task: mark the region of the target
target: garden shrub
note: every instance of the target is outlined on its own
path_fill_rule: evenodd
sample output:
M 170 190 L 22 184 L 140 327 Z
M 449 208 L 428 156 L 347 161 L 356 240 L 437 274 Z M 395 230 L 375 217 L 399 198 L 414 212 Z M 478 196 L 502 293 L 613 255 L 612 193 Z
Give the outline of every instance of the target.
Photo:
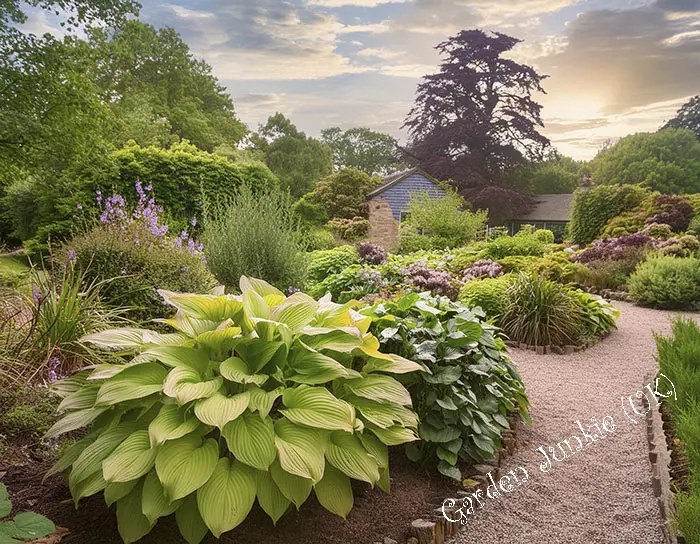
M 640 262 L 643 262 L 646 257 L 643 250 L 631 250 L 626 253 L 625 257 L 614 260 L 599 260 L 587 262 L 586 265 L 579 268 L 575 275 L 575 282 L 584 285 L 590 286 L 599 289 L 621 289 L 626 290 L 630 275 L 632 274 Z
M 372 176 L 353 168 L 345 168 L 320 180 L 312 193 L 308 194 L 304 198 L 321 204 L 330 218 L 352 219 L 357 217 L 367 219 L 369 210 L 368 205 L 367 194 L 382 182 L 380 177 Z
M 358 246 L 358 253 L 362 261 L 369 264 L 380 265 L 386 263 L 388 259 L 388 254 L 386 250 L 378 244 L 371 242 L 361 242 Z
M 352 265 L 335 274 L 330 275 L 320 282 L 309 284 L 309 294 L 317 298 L 329 294 L 335 299 L 342 303 L 371 294 L 379 294 L 389 283 L 383 278 L 380 271 L 369 266 Z
M 700 236 L 700 214 L 697 214 L 690 222 L 686 233 L 692 235 L 696 236 Z
M 313 227 L 305 229 L 303 233 L 303 242 L 309 251 L 326 250 L 332 249 L 338 245 L 335 237 L 329 229 L 325 227 Z
M 665 240 L 672 237 L 673 233 L 670 226 L 664 223 L 647 223 L 645 227 L 641 229 L 640 234 L 642 234 L 654 238 Z
M 515 409 L 527 419 L 528 402 L 523 383 L 514 365 L 506 355 L 506 347 L 496 328 L 485 322 L 482 315 L 472 312 L 463 304 L 423 294 L 411 293 L 391 302 L 381 301 L 360 313 L 372 317 L 371 331 L 381 340 L 381 349 L 421 363 L 431 372 L 408 374 L 403 381 L 410 391 L 421 422 L 419 429 L 421 442 L 407 448 L 407 454 L 411 460 L 434 466 L 444 475 L 461 481 L 460 460 L 475 463 L 492 457 L 500 447 L 502 430 L 509 427 L 508 414 Z
M 414 249 L 435 249 L 456 248 L 465 245 L 474 240 L 475 234 L 485 225 L 487 218 L 487 211 L 481 211 L 472 212 L 464 210 L 466 203 L 462 197 L 452 189 L 448 189 L 445 195 L 440 197 L 433 197 L 424 191 L 411 194 L 408 206 L 408 219 L 402 223 L 402 232 L 406 226 L 406 232 L 401 233 L 402 237 L 419 238 L 410 243 L 416 244 L 425 243 L 426 245 Z M 401 240 L 402 249 L 407 249 L 408 241 Z
M 491 279 L 472 280 L 466 283 L 462 288 L 459 295 L 459 300 L 470 307 L 480 307 L 489 318 L 498 319 L 502 314 L 505 309 L 505 300 L 506 292 L 516 277 L 512 274 L 507 274 Z
M 482 241 L 465 248 L 461 248 L 451 251 L 452 258 L 448 264 L 449 271 L 454 274 L 459 274 L 469 267 L 475 262 L 480 259 L 479 253 L 481 249 Z
M 480 257 L 496 260 L 511 256 L 542 256 L 545 252 L 545 244 L 533 234 L 520 234 L 510 237 L 500 237 L 494 240 L 487 242 L 486 246 L 480 253 Z
M 214 208 L 207 211 L 206 223 L 202 235 L 208 265 L 218 281 L 230 288 L 236 288 L 240 277 L 244 275 L 259 277 L 281 289 L 303 287 L 306 273 L 303 236 L 297 228 L 297 222 L 291 210 L 288 195 L 277 191 L 269 192 L 259 191 L 255 193 L 250 187 L 242 186 L 236 195 L 229 199 L 221 199 Z
M 635 301 L 643 305 L 664 309 L 696 308 L 700 302 L 700 260 L 693 258 L 666 257 L 653 257 L 638 266 L 629 281 L 629 293 Z
M 309 280 L 319 282 L 332 275 L 340 273 L 345 269 L 355 264 L 359 264 L 359 256 L 357 251 L 353 246 L 345 245 L 328 250 L 316 251 L 309 254 L 308 277 Z
M 678 233 L 686 230 L 694 213 L 693 208 L 687 198 L 679 195 L 669 195 L 664 194 L 654 197 L 654 213 L 646 219 L 646 224 L 665 224 L 669 226 L 672 231 Z
M 672 320 L 672 336 L 655 335 L 660 370 L 674 386 L 674 390 L 669 389 L 664 395 L 664 401 L 673 413 L 676 432 L 688 458 L 690 475 L 689 489 L 676 495 L 676 509 L 674 523 L 676 528 L 688 543 L 700 542 L 700 379 L 700 329 L 694 319 L 679 318 Z M 664 384 L 665 380 L 659 379 L 660 384 Z
M 600 234 L 600 238 L 612 238 L 624 236 L 636 233 L 642 230 L 644 227 L 646 219 L 649 215 L 648 209 L 643 208 L 632 212 L 625 212 L 610 219 L 606 224 Z
M 547 279 L 561 283 L 570 283 L 575 281 L 583 266 L 570 260 L 570 254 L 564 251 L 551 253 L 537 260 L 529 266 L 527 270 L 537 275 Z
M 338 237 L 347 242 L 353 242 L 366 237 L 370 228 L 370 223 L 367 219 L 357 216 L 351 219 L 339 218 L 334 218 L 328 222 L 328 228 L 338 236 Z
M 616 322 L 620 315 L 620 311 L 614 308 L 614 306 L 598 295 L 591 294 L 577 289 L 571 289 L 569 293 L 575 301 L 578 312 L 579 324 L 578 330 L 576 336 L 576 340 L 579 345 L 588 341 L 592 341 L 609 332 L 612 328 L 616 326 Z
M 68 471 L 69 488 L 76 504 L 83 498 L 103 491 L 108 504 L 116 503 L 117 526 L 124 543 L 135 542 L 151 530 L 159 518 L 172 514 L 187 544 L 198 544 L 210 530 L 217 538 L 244 521 L 256 500 L 275 523 L 293 505 L 300 508 L 313 490 L 321 506 L 345 518 L 353 506 L 352 478 L 389 490 L 388 446 L 414 441 L 418 420 L 408 391 L 391 375 L 423 370 L 422 366 L 399 356 L 379 352 L 380 341 L 368 331 L 370 320 L 326 298 L 318 302 L 300 292 L 288 297 L 264 281 L 243 277 L 240 284 L 241 296 L 161 293 L 178 310 L 177 317 L 167 321 L 177 332 L 165 334 L 133 328 L 111 330 L 85 338 L 85 342 L 132 357 L 121 364 L 107 364 L 79 373 L 56 385 L 66 414 L 47 434 L 54 437 L 89 425 L 88 433 L 66 452 L 48 474 Z
M 576 305 L 565 286 L 538 276 L 524 274 L 520 274 L 506 291 L 506 302 L 499 323 L 511 340 L 536 346 L 553 345 L 563 345 L 576 343 L 577 331 L 579 324 Z
M 581 263 L 588 263 L 593 261 L 608 260 L 617 260 L 626 259 L 631 252 L 637 252 L 642 251 L 646 248 L 653 248 L 654 244 L 654 240 L 648 235 L 640 233 L 609 239 L 596 240 L 591 246 L 575 256 L 574 260 Z
M 501 258 L 497 261 L 503 268 L 506 273 L 515 272 L 529 272 L 534 265 L 540 260 L 540 257 L 530 256 L 515 255 Z
M 572 208 L 572 217 L 569 226 L 569 237 L 576 244 L 587 244 L 598 238 L 609 220 L 625 212 L 637 209 L 647 197 L 651 194 L 649 190 L 635 185 L 601 185 L 576 192 Z
M 306 195 L 293 204 L 293 209 L 295 214 L 303 223 L 314 226 L 321 226 L 326 224 L 330 218 L 323 204 L 312 198 L 308 195 Z
M 499 264 L 488 259 L 481 259 L 474 262 L 470 267 L 465 270 L 462 279 L 465 282 L 476 279 L 483 278 L 494 278 L 503 275 L 503 267 Z
M 691 257 L 698 254 L 700 250 L 700 241 L 696 236 L 690 235 L 686 235 L 678 238 L 670 238 L 662 242 L 658 242 L 655 246 L 659 253 L 666 255 L 682 257 Z
M 533 234 L 534 234 L 535 238 L 542 242 L 546 244 L 553 244 L 555 239 L 554 233 L 550 230 L 546 229 L 538 229 L 540 230 L 535 230 Z
M 395 251 L 398 254 L 409 254 L 434 249 L 434 241 L 428 236 L 420 232 L 420 230 L 405 222 L 401 226 L 399 234 L 399 244 Z
M 435 295 L 443 295 L 450 296 L 454 295 L 455 288 L 452 283 L 452 279 L 449 272 L 428 267 L 426 263 L 422 261 L 411 264 L 407 267 L 404 274 L 414 290 L 421 291 L 429 291 Z

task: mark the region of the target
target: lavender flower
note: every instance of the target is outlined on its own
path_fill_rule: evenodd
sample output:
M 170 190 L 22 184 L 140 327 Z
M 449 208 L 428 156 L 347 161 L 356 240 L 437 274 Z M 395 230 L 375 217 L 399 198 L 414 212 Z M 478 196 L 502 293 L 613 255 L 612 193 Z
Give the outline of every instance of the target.
M 75 250 L 69 249 L 66 254 L 66 262 L 71 265 L 75 264 L 77 260 L 77 255 Z
M 51 357 L 48 363 L 48 374 L 49 382 L 52 383 L 64 378 L 65 376 L 60 373 L 60 368 L 61 364 L 60 360 L 56 357 Z

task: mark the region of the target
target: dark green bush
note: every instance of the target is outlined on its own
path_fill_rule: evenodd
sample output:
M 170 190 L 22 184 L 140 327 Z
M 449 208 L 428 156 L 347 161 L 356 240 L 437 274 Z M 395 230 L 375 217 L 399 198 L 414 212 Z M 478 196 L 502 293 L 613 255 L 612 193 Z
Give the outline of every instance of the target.
M 244 185 L 234 197 L 221 199 L 208 212 L 202 236 L 209 267 L 218 280 L 229 288 L 237 288 L 241 276 L 253 276 L 263 279 L 281 289 L 303 287 L 306 274 L 306 260 L 302 233 L 297 228 L 297 221 L 292 212 L 288 196 L 278 191 L 260 191 L 256 193 Z
M 700 260 L 693 258 L 663 257 L 654 257 L 639 265 L 629 280 L 629 293 L 635 301 L 642 305 L 665 309 L 680 309 L 697 307 L 700 303 Z
M 405 449 L 410 459 L 434 466 L 444 475 L 461 480 L 460 461 L 474 463 L 492 457 L 500 447 L 502 430 L 509 427 L 508 413 L 516 409 L 527 419 L 528 402 L 523 383 L 514 365 L 506 355 L 506 348 L 497 328 L 485 322 L 483 315 L 470 311 L 466 305 L 421 293 L 411 293 L 391 302 L 381 301 L 361 312 L 374 320 L 369 330 L 380 339 L 382 351 L 396 354 L 427 366 L 431 374 L 405 375 L 404 382 L 410 391 L 414 407 L 420 418 L 419 434 L 422 441 Z
M 101 226 L 72 240 L 63 253 L 63 260 L 68 265 L 74 260 L 76 269 L 83 272 L 87 281 L 106 282 L 102 285 L 100 296 L 103 303 L 112 308 L 124 307 L 128 308 L 126 315 L 138 322 L 160 317 L 170 311 L 158 293 L 158 289 L 186 292 L 205 293 L 216 285 L 215 279 L 209 272 L 201 256 L 189 254 L 186 250 L 172 245 L 172 240 L 155 236 L 143 225 L 134 224 L 124 229 Z
M 577 191 L 573 202 L 572 217 L 569 226 L 569 236 L 572 242 L 579 244 L 587 244 L 598 238 L 608 221 L 624 212 L 635 210 L 652 194 L 649 190 L 635 185 L 603 185 Z

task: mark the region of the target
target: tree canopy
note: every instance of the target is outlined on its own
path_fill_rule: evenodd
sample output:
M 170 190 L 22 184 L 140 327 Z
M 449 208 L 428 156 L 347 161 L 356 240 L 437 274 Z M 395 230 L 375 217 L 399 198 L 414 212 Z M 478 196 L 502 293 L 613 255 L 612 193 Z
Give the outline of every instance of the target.
M 685 129 L 667 128 L 654 133 L 640 133 L 624 137 L 615 144 L 601 151 L 590 163 L 593 181 L 598 184 L 629 184 L 642 185 L 663 193 L 672 194 L 687 194 L 700 192 L 700 143 L 691 130 Z
M 323 129 L 321 136 L 321 140 L 332 148 L 335 169 L 354 168 L 369 175 L 386 175 L 395 171 L 404 169 L 407 165 L 401 157 L 397 147 L 397 142 L 392 136 L 363 127 L 352 128 L 344 131 L 338 127 Z
M 332 172 L 333 164 L 333 154 L 331 148 L 326 144 L 316 139 L 307 137 L 305 133 L 298 130 L 294 124 L 280 112 L 269 117 L 265 125 L 261 125 L 257 133 L 251 135 L 251 141 L 255 149 L 263 152 L 266 164 L 279 179 L 283 188 L 289 190 L 293 197 L 300 197 L 313 189 L 317 181 Z
M 504 169 L 525 162 L 526 158 L 539 156 L 550 143 L 538 130 L 543 126 L 540 114 L 541 108 L 531 96 L 537 92 L 544 92 L 541 83 L 546 76 L 540 75 L 532 68 L 503 56 L 521 41 L 501 33 L 488 34 L 480 30 L 462 31 L 437 47 L 443 58 L 439 73 L 427 75 L 418 86 L 416 102 L 404 123 L 410 134 L 409 153 L 419 160 L 421 167 L 440 180 L 453 179 L 460 188 L 470 185 L 499 182 Z
M 571 194 L 578 187 L 582 174 L 582 163 L 571 158 L 562 155 L 553 150 L 542 160 L 533 161 L 525 165 L 516 167 L 506 172 L 506 178 L 509 184 L 533 194 Z
M 679 109 L 675 117 L 667 122 L 662 128 L 683 128 L 692 130 L 698 139 L 700 141 L 700 95 L 699 95 L 692 98 Z

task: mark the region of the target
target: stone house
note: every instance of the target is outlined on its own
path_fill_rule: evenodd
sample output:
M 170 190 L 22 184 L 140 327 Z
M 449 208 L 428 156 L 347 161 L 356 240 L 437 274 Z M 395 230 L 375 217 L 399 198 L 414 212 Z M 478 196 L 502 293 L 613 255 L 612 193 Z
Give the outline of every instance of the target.
M 414 168 L 396 173 L 384 178 L 381 184 L 367 195 L 369 206 L 369 218 L 370 224 L 369 239 L 387 249 L 393 249 L 398 243 L 399 226 L 407 213 L 411 194 L 423 191 L 433 198 L 444 196 L 446 192 L 435 179 L 418 168 Z

